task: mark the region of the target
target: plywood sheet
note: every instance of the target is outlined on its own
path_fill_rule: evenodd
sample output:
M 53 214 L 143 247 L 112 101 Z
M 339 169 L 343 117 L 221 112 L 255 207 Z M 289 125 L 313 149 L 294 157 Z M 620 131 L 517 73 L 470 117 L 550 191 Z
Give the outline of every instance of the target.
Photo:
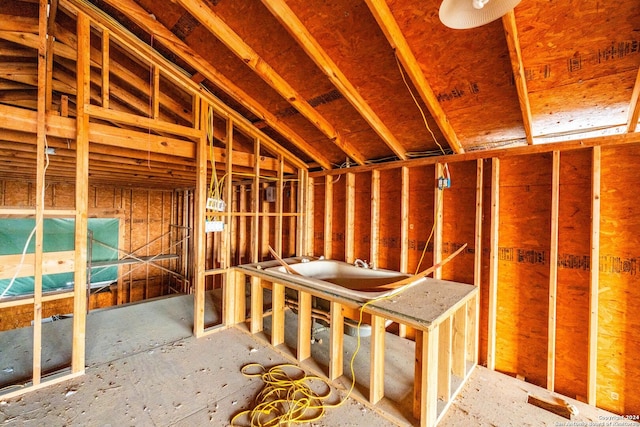
M 445 258 L 466 243 L 468 248 L 442 268 L 442 279 L 469 284 L 474 284 L 474 244 L 475 240 L 476 176 L 476 161 L 448 164 L 452 184 L 451 188 L 443 190 L 443 233 L 442 258 Z
M 433 238 L 425 249 L 434 224 L 434 204 L 435 176 L 435 170 L 434 166 L 424 166 L 426 167 L 409 168 L 409 222 L 408 239 L 409 243 L 408 260 L 408 273 L 415 273 L 419 265 L 419 271 L 423 271 L 433 265 Z M 424 251 L 424 257 L 421 264 L 419 264 L 422 256 Z
M 354 249 L 354 253 L 355 257 L 365 260 L 369 260 L 371 249 L 371 171 L 363 173 L 359 173 L 355 175 L 355 198 Z
M 529 381 L 540 386 L 546 386 L 546 367 L 549 272 L 551 181 L 551 158 L 549 154 L 501 159 L 500 182 L 500 217 L 497 328 L 497 343 L 496 370 L 522 375 Z
M 332 259 L 345 261 L 346 229 L 345 231 L 346 217 L 346 178 L 344 175 L 340 175 L 334 178 L 333 190 L 332 221 Z
M 624 414 L 634 414 L 640 412 L 640 397 L 636 391 L 640 386 L 640 362 L 637 356 L 640 344 L 637 333 L 640 328 L 640 318 L 633 314 L 640 303 L 640 288 L 638 284 L 640 245 L 640 208 L 632 192 L 639 183 L 638 165 L 636 160 L 640 155 L 640 147 L 635 146 L 602 149 L 601 229 L 599 270 L 600 274 L 599 302 L 598 371 L 597 403 L 600 407 Z
M 380 209 L 379 254 L 378 267 L 398 271 L 400 271 L 401 239 L 401 203 L 399 195 L 399 190 L 401 187 L 401 168 L 385 170 L 380 172 Z

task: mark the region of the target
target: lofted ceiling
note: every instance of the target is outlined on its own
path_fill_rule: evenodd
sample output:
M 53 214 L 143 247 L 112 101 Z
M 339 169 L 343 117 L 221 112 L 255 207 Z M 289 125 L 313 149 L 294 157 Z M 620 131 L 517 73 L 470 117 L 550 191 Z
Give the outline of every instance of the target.
M 267 135 L 312 168 L 331 168 L 428 156 L 548 143 L 637 132 L 640 85 L 640 5 L 637 0 L 524 0 L 503 18 L 475 29 L 456 30 L 445 27 L 438 19 L 439 0 L 171 0 L 58 0 L 53 32 L 56 41 L 51 108 L 60 110 L 62 95 L 72 97 L 68 114 L 73 117 L 75 28 L 74 16 L 65 6 L 99 9 L 186 72 L 192 80 L 230 106 Z M 37 0 L 0 2 L 0 104 L 36 110 L 36 54 L 32 36 L 38 34 Z M 129 51 L 114 45 L 111 50 L 112 107 L 136 113 L 148 110 L 149 71 Z M 165 83 L 160 113 L 163 120 L 187 126 L 191 123 L 191 98 L 184 91 Z M 157 157 L 156 161 L 187 182 L 194 166 L 191 161 Z M 5 135 L 0 143 L 0 155 L 15 163 L 15 143 Z M 104 150 L 93 162 L 108 169 L 110 150 Z M 129 161 L 138 164 L 146 159 L 131 155 Z M 249 137 L 241 146 L 251 149 Z

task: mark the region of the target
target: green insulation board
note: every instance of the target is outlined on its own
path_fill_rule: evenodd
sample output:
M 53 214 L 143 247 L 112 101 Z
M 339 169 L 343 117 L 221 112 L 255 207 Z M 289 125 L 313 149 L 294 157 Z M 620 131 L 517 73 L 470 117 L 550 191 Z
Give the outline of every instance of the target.
M 93 238 L 87 241 L 91 261 L 111 261 L 119 259 L 117 250 L 119 237 L 119 218 L 89 218 L 88 222 L 89 236 Z M 0 255 L 9 255 L 22 254 L 25 249 L 27 254 L 34 253 L 35 233 L 32 235 L 35 225 L 35 219 L 0 219 Z M 75 246 L 75 219 L 44 219 L 43 228 L 43 252 L 73 251 Z M 34 276 L 0 280 L 0 296 L 6 297 L 13 296 L 21 296 L 33 294 L 34 288 Z M 43 292 L 73 289 L 74 272 L 53 274 L 43 276 Z M 91 286 L 99 286 L 117 281 L 118 266 L 108 267 L 95 267 L 91 269 Z

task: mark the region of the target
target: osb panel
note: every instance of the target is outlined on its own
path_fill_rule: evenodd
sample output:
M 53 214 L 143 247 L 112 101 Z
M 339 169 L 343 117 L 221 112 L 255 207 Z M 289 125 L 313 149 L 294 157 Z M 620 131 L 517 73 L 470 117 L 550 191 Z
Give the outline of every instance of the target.
M 332 223 L 332 259 L 345 261 L 345 246 L 346 242 L 345 238 L 346 226 L 346 176 L 340 175 L 334 179 L 333 190 Z
M 326 190 L 324 178 L 315 178 L 314 183 L 313 219 L 313 249 L 316 256 L 324 255 L 324 233 L 325 203 L 325 190 Z
M 633 191 L 640 182 L 637 160 L 640 156 L 640 145 L 602 149 L 602 158 L 600 260 L 599 264 L 600 278 L 599 298 L 598 377 L 597 402 L 599 407 L 623 414 L 636 414 L 640 412 L 640 395 L 636 392 L 640 387 L 640 361 L 638 354 L 640 343 L 637 333 L 640 328 L 640 318 L 634 314 L 640 304 L 640 288 L 638 284 L 638 262 L 640 243 L 640 209 Z
M 482 142 L 493 142 L 523 137 L 521 111 L 519 106 L 516 88 L 513 84 L 512 69 L 501 20 L 474 29 L 466 30 L 453 30 L 446 27 L 439 21 L 438 10 L 441 2 L 436 0 L 413 2 L 395 0 L 388 2 L 393 14 L 451 124 L 461 138 L 463 146 L 472 146 Z
M 136 256 L 141 256 L 148 255 L 148 248 L 144 248 L 148 241 L 148 195 L 148 191 L 135 189 L 132 191 L 131 204 L 131 219 L 130 221 L 131 227 L 130 231 L 131 235 L 131 252 L 135 252 Z M 133 271 L 130 275 L 132 280 L 145 278 L 147 273 L 145 266 L 135 265 L 130 267 Z
M 589 307 L 591 200 L 591 150 L 563 151 L 560 158 L 559 218 L 558 227 L 558 274 L 556 308 L 556 329 L 555 390 L 562 394 L 573 397 L 587 395 L 588 351 L 588 335 Z
M 421 271 L 425 270 L 433 265 L 433 238 L 429 243 L 425 250 L 425 248 L 434 225 L 434 194 L 436 183 L 434 166 L 424 166 L 426 167 L 409 168 L 409 215 L 408 219 L 409 223 L 408 238 L 408 273 L 415 273 L 417 268 Z M 420 265 L 418 264 L 424 252 L 424 257 Z M 396 184 L 400 189 L 400 179 Z M 397 194 L 392 200 L 398 200 Z
M 52 186 L 53 195 L 52 202 L 54 207 L 60 209 L 75 209 L 75 184 L 70 184 L 57 183 Z
M 443 279 L 472 284 L 474 283 L 474 262 L 476 189 L 476 161 L 449 164 L 448 168 L 451 176 L 451 188 L 443 190 L 443 236 L 442 255 L 443 259 L 466 243 L 468 247 L 449 263 L 442 268 L 442 275 Z
M 371 172 L 359 173 L 355 175 L 355 212 L 354 235 L 354 254 L 355 258 L 359 258 L 365 260 L 370 260 L 371 248 Z
M 634 70 L 599 78 L 597 82 L 593 80 L 583 82 L 581 81 L 547 90 L 543 90 L 530 94 L 530 98 L 533 121 L 532 131 L 534 136 L 545 135 L 551 135 L 578 130 L 613 127 L 626 123 L 629 104 L 639 64 Z
M 640 20 L 640 9 L 636 0 L 622 0 L 614 2 L 604 2 L 597 0 L 567 0 L 560 2 L 550 2 L 546 0 L 534 0 L 522 3 L 515 8 L 516 21 L 518 25 L 519 37 L 527 80 L 528 91 L 532 92 L 580 82 L 638 69 L 640 65 L 640 40 L 637 31 Z
M 336 2 L 318 2 L 311 9 L 306 1 L 294 0 L 287 3 L 315 38 L 382 121 L 410 152 L 437 149 L 423 123 L 419 111 L 403 81 L 391 48 L 364 2 L 356 0 Z M 432 125 L 438 139 L 443 140 L 442 135 L 437 127 Z M 376 78 L 372 78 L 371 70 L 377 70 Z M 429 115 L 426 109 L 422 106 L 425 112 Z
M 30 196 L 32 184 L 22 181 L 4 181 L 4 206 L 11 207 L 24 207 L 35 206 L 30 204 L 31 197 Z
M 500 188 L 499 273 L 498 286 L 496 370 L 523 375 L 528 381 L 541 386 L 546 386 L 546 372 L 549 270 L 551 183 L 551 155 L 541 155 L 506 158 L 501 161 L 500 172 Z

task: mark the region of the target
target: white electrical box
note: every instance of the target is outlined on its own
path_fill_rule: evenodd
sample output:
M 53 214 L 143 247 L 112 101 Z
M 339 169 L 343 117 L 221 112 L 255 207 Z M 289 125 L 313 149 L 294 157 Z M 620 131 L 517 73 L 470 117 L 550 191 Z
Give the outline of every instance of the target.
M 208 210 L 212 210 L 218 212 L 222 212 L 224 211 L 226 207 L 226 203 L 221 199 L 215 198 L 208 198 L 207 200 L 206 207 Z
M 224 230 L 224 222 L 222 221 L 215 220 L 211 221 L 206 221 L 205 224 L 205 231 L 206 233 L 213 232 L 220 232 Z

